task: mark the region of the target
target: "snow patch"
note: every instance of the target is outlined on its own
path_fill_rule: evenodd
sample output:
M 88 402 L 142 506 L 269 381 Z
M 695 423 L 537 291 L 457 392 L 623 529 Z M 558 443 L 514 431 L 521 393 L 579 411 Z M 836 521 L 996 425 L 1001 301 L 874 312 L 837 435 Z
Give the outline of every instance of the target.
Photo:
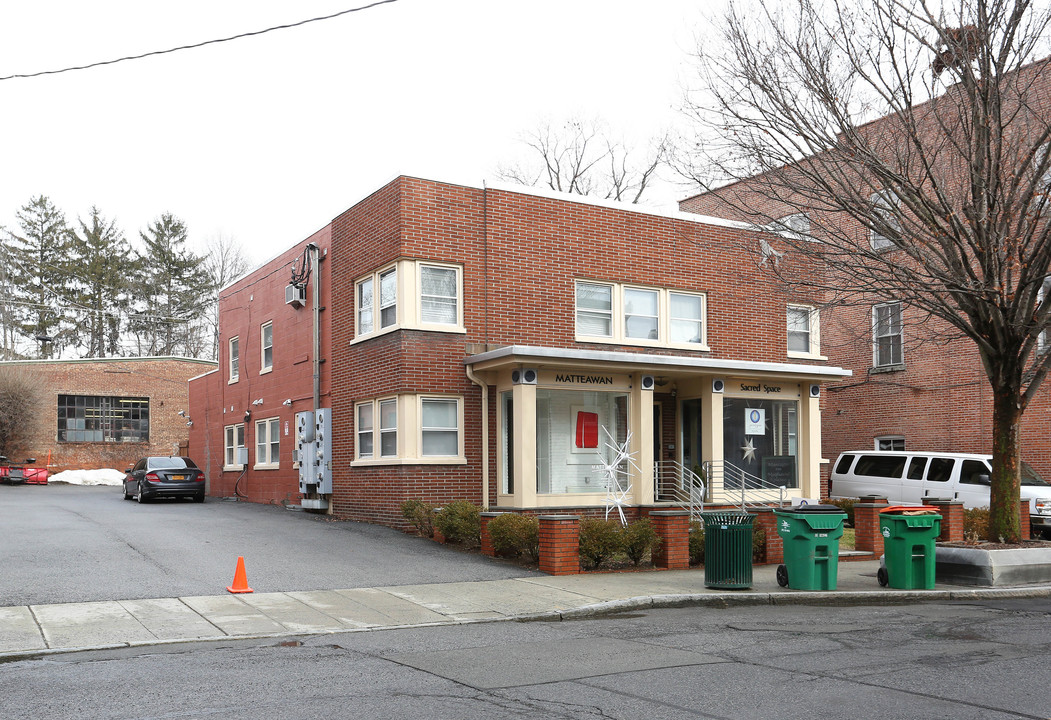
M 93 485 L 120 486 L 126 473 L 113 469 L 96 469 L 94 470 L 68 470 L 49 476 L 48 481 L 78 485 Z

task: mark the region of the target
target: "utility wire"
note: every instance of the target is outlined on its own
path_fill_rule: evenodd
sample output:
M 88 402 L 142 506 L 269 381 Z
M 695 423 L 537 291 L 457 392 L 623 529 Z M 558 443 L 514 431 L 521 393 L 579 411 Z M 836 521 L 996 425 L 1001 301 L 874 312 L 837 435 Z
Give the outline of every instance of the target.
M 152 51 L 89 64 L 23 74 L 14 74 L 0 77 L 0 81 L 38 77 L 88 69 L 177 52 L 178 51 L 201 48 L 210 45 L 261 35 L 275 31 L 293 28 L 312 23 L 333 19 L 348 14 L 370 9 L 382 5 L 397 2 L 397 0 L 378 0 L 370 4 L 345 10 L 325 16 L 316 17 L 292 23 L 271 27 L 256 31 L 247 32 L 227 37 L 205 41 L 198 43 L 180 46 L 164 50 Z

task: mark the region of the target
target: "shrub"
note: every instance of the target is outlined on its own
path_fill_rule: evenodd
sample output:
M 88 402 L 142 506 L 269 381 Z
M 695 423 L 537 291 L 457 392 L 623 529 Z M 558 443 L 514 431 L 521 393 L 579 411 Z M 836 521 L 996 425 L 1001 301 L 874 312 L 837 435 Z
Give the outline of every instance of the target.
M 830 498 L 822 502 L 838 507 L 848 514 L 844 522 L 844 527 L 854 527 L 855 515 L 854 505 L 859 500 L 856 498 L 842 498 L 834 499 Z
M 642 518 L 619 530 L 621 534 L 622 549 L 636 567 L 638 566 L 647 553 L 651 553 L 660 547 L 661 540 L 649 518 Z
M 989 533 L 989 525 L 990 513 L 989 508 L 974 508 L 968 509 L 963 509 L 964 540 L 974 542 L 986 539 Z
M 613 556 L 622 549 L 622 539 L 620 522 L 616 520 L 602 520 L 594 518 L 586 518 L 581 521 L 579 533 L 579 552 L 581 557 L 586 559 L 591 563 L 591 567 L 597 567 Z
M 0 454 L 13 458 L 23 456 L 33 451 L 28 447 L 30 424 L 24 420 L 35 415 L 42 406 L 43 396 L 40 379 L 26 368 L 15 366 L 0 366 Z
M 480 541 L 480 515 L 481 509 L 466 500 L 457 500 L 446 505 L 435 515 L 434 522 L 435 528 L 444 535 L 447 540 L 469 546 L 477 546 Z
M 434 527 L 435 507 L 418 499 L 407 499 L 401 505 L 401 510 L 403 517 L 411 523 L 416 529 L 419 534 L 425 537 L 432 537 L 434 532 Z
M 539 523 L 536 516 L 513 513 L 503 513 L 491 519 L 487 526 L 489 535 L 495 550 L 502 552 L 512 553 L 517 557 L 526 551 L 535 562 L 539 557 Z
M 757 564 L 765 562 L 766 558 L 766 533 L 763 527 L 757 526 L 753 526 L 752 545 L 752 561 Z
M 696 565 L 703 564 L 705 555 L 705 531 L 703 523 L 698 521 L 694 521 L 690 523 L 689 540 L 689 556 L 691 565 Z

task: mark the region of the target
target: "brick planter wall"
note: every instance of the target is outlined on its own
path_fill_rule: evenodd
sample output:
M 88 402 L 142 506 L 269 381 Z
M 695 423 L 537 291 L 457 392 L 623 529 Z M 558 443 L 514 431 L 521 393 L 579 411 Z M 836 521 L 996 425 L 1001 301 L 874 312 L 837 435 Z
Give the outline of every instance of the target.
M 752 511 L 757 515 L 753 525 L 763 528 L 765 535 L 765 563 L 770 564 L 779 564 L 783 562 L 783 539 L 777 531 L 777 518 L 774 514 L 772 508 L 759 508 Z
M 870 552 L 877 556 L 884 552 L 883 538 L 880 532 L 879 519 L 879 512 L 888 506 L 887 498 L 879 497 L 864 498 L 864 502 L 857 502 L 854 507 L 855 519 L 855 550 Z
M 942 517 L 940 534 L 937 540 L 939 542 L 958 542 L 964 540 L 964 518 L 962 501 L 942 500 L 930 500 L 928 504 L 937 508 Z
M 649 517 L 657 534 L 661 539 L 660 547 L 652 553 L 652 560 L 655 567 L 671 569 L 689 569 L 689 533 L 690 519 L 688 511 L 650 511 Z
M 493 518 L 503 514 L 499 512 L 482 512 L 480 515 L 480 549 L 482 554 L 492 557 L 496 555 L 496 551 L 492 544 L 491 538 L 488 531 L 488 523 Z
M 580 570 L 579 547 L 579 528 L 580 520 L 579 516 L 563 515 L 543 515 L 538 518 L 539 522 L 540 548 L 539 570 L 552 575 L 561 575 L 578 574 Z

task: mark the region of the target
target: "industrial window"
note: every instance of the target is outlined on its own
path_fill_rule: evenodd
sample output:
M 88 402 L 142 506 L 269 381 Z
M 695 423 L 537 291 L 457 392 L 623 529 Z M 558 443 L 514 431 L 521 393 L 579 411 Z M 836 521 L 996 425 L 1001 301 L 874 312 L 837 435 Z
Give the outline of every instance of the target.
M 575 307 L 576 335 L 578 340 L 653 346 L 669 346 L 706 349 L 705 317 L 706 311 L 704 294 L 585 281 L 576 281 L 575 286 Z
M 261 337 L 260 341 L 261 347 L 261 359 L 260 374 L 271 371 L 273 367 L 273 328 L 272 321 L 263 324 L 261 327 Z
M 896 302 L 873 306 L 873 363 L 876 368 L 899 366 L 903 364 L 903 332 L 901 303 Z
M 813 307 L 798 305 L 789 305 L 786 310 L 787 320 L 787 347 L 788 355 L 793 356 L 803 355 L 810 356 L 816 356 L 820 354 L 819 343 L 819 315 Z
M 245 425 L 242 423 L 224 427 L 225 434 L 224 468 L 229 469 L 241 469 L 242 465 L 239 460 L 240 452 L 245 446 Z
M 237 382 L 239 378 L 239 337 L 234 336 L 229 341 L 229 383 Z
M 275 468 L 279 467 L 280 451 L 280 421 L 277 417 L 268 419 L 260 420 L 255 423 L 256 441 L 256 459 L 255 468 Z
M 149 399 L 99 396 L 59 395 L 57 408 L 58 442 L 149 442 Z

